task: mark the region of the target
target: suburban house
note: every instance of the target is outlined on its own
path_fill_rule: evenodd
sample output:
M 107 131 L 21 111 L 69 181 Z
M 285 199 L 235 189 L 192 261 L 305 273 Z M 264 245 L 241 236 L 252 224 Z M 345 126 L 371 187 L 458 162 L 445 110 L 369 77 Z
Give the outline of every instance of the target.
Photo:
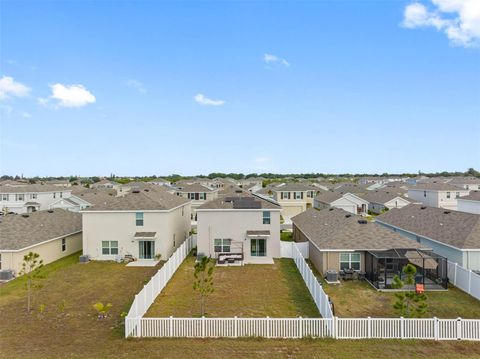
M 354 274 L 359 278 L 365 278 L 377 289 L 391 289 L 392 282 L 395 275 L 401 275 L 402 268 L 408 263 L 416 264 L 419 276 L 418 281 L 423 283 L 430 289 L 445 289 L 447 284 L 447 266 L 446 259 L 433 253 L 429 247 L 412 241 L 377 224 L 338 208 L 331 208 L 323 210 L 310 209 L 292 218 L 293 226 L 293 238 L 295 242 L 308 242 L 309 250 L 309 258 L 317 270 L 325 277 L 328 273 L 343 274 Z
M 422 245 L 432 248 L 435 252 L 468 269 L 476 270 L 480 270 L 480 215 L 415 204 L 412 204 L 405 207 L 389 211 L 377 217 L 376 222 L 383 225 L 400 234 Z
M 427 206 L 443 208 L 455 210 L 457 209 L 457 198 L 468 195 L 470 191 L 452 185 L 447 183 L 433 182 L 432 183 L 418 184 L 408 189 L 408 197 L 417 202 L 419 202 Z
M 224 264 L 273 263 L 273 258 L 280 258 L 280 215 L 281 207 L 273 201 L 242 190 L 237 191 L 204 204 L 197 209 L 198 220 L 197 225 L 197 249 L 198 255 L 205 255 L 216 259 L 218 264 Z
M 412 200 L 387 191 L 375 190 L 377 191 L 370 191 L 364 194 L 359 194 L 358 196 L 369 202 L 368 206 L 368 210 L 376 214 L 380 214 L 382 211 L 389 210 L 393 208 L 401 208 L 405 206 L 410 204 Z
M 90 185 L 90 187 L 95 189 L 98 188 L 99 188 L 118 189 L 121 185 L 121 184 L 114 181 L 109 180 L 105 179 L 103 179 Z
M 121 197 L 109 197 L 103 202 L 81 211 L 83 222 L 83 254 L 95 260 L 114 260 L 128 256 L 141 260 L 152 261 L 159 258 L 166 259 L 181 245 L 188 236 L 191 228 L 190 223 L 191 204 L 188 199 L 173 195 L 163 190 L 145 189 L 140 191 L 135 190 Z
M 470 177 L 471 178 L 460 177 L 456 177 L 447 183 L 457 187 L 462 188 L 466 190 L 480 190 L 480 178 L 476 178 Z
M 0 220 L 0 270 L 11 272 L 16 277 L 22 269 L 23 257 L 30 252 L 38 253 L 44 264 L 50 263 L 63 257 L 82 250 L 82 226 L 80 214 L 60 209 L 44 211 L 37 211 L 33 213 L 15 214 L 3 215 Z M 5 280 L 8 279 L 10 273 L 5 273 Z M 0 278 L 4 278 L 1 274 Z
M 49 209 L 53 209 L 58 208 L 65 209 L 70 211 L 79 212 L 79 211 L 95 205 L 103 203 L 109 200 L 110 197 L 115 195 L 116 191 L 115 190 L 101 189 L 91 189 L 84 188 L 74 191 L 71 196 L 67 198 L 60 198 L 53 202 L 49 205 Z
M 52 185 L 60 187 L 70 187 L 72 186 L 72 182 L 71 182 L 67 179 L 61 180 L 57 179 L 53 179 L 45 182 L 44 184 L 48 185 Z
M 342 209 L 350 213 L 355 214 L 366 215 L 368 212 L 369 202 L 356 194 L 328 191 L 317 195 L 314 199 L 314 208 L 319 209 L 324 209 L 332 207 Z
M 322 191 L 320 188 L 300 183 L 284 183 L 272 188 L 271 188 L 273 199 L 281 205 L 282 209 L 282 215 L 288 222 L 291 217 L 300 213 L 313 206 L 313 198 Z
M 333 191 L 343 193 L 355 193 L 353 194 L 363 193 L 367 192 L 367 187 L 362 185 L 360 185 L 353 183 L 347 182 L 337 184 L 333 187 Z
M 36 211 L 49 209 L 51 204 L 62 198 L 67 198 L 71 196 L 72 188 L 60 187 L 52 185 L 48 185 L 28 184 L 29 185 L 17 186 L 12 186 L 6 185 L 0 186 L 0 208 L 3 212 L 26 213 L 30 213 Z
M 458 205 L 458 211 L 472 213 L 476 214 L 480 214 L 480 191 L 471 191 L 469 195 L 468 196 L 464 196 L 457 199 Z
M 219 189 L 215 187 L 215 189 L 196 183 L 189 185 L 185 185 L 178 187 L 175 193 L 179 196 L 183 197 L 191 201 L 192 211 L 192 220 L 196 221 L 196 209 L 204 203 L 218 198 Z

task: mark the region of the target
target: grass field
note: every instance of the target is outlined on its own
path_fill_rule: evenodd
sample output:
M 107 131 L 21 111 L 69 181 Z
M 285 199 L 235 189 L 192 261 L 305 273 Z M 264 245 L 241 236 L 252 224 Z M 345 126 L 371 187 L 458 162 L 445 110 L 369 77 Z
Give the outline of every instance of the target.
M 26 304 L 23 280 L 17 279 L 0 287 L 0 358 L 143 358 L 147 357 L 184 358 L 262 357 L 267 358 L 301 357 L 316 358 L 356 358 L 385 357 L 404 358 L 417 357 L 454 358 L 480 358 L 480 343 L 394 340 L 358 340 L 354 341 L 316 340 L 226 339 L 124 339 L 120 313 L 128 308 L 134 296 L 157 268 L 134 268 L 112 263 L 100 263 L 78 264 L 78 255 L 73 255 L 43 268 L 48 275 L 43 286 L 36 294 L 35 306 L 42 302 L 47 305 L 44 315 L 36 313 L 28 315 L 24 309 Z M 101 322 L 96 319 L 90 305 L 99 300 L 113 303 L 111 316 Z M 57 306 L 65 299 L 65 310 Z
M 370 284 L 365 281 L 343 281 L 339 284 L 332 285 L 327 283 L 321 279 L 325 292 L 329 295 L 333 302 L 335 307 L 335 315 L 341 317 L 399 317 L 398 313 L 393 309 L 393 305 L 396 299 L 393 292 L 381 292 L 374 289 Z M 428 310 L 424 317 L 453 318 L 461 317 L 467 319 L 480 318 L 480 302 L 466 293 L 450 285 L 448 291 L 427 291 L 428 302 Z M 317 271 L 313 272 L 320 277 Z
M 253 265 L 222 267 L 215 267 L 214 274 L 214 292 L 206 299 L 206 316 L 211 317 L 268 317 L 319 317 L 320 315 L 292 259 L 276 259 L 274 265 Z M 171 315 L 178 317 L 195 317 L 200 315 L 200 302 L 198 296 L 193 290 L 194 256 L 189 256 L 183 263 L 147 313 L 148 317 L 166 317 Z

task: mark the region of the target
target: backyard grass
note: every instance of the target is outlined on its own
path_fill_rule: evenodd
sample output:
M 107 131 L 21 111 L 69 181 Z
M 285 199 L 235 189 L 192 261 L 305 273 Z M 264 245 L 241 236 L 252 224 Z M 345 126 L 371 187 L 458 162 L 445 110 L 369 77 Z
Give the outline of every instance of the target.
M 343 281 L 339 284 L 328 284 L 321 278 L 324 290 L 330 297 L 334 303 L 335 315 L 341 317 L 399 317 L 398 313 L 392 308 L 396 298 L 393 292 L 381 292 L 376 290 L 367 281 Z M 435 317 L 447 319 L 461 317 L 467 319 L 476 319 L 480 318 L 480 302 L 466 293 L 450 285 L 448 291 L 426 291 L 427 297 L 428 310 L 424 317 Z M 319 273 L 312 268 L 319 279 L 320 277 Z
M 280 239 L 283 241 L 289 241 L 289 242 L 293 241 L 293 233 L 290 231 L 281 231 L 280 234 Z
M 206 299 L 206 317 L 267 317 L 321 317 L 292 259 L 276 259 L 274 265 L 253 265 L 222 267 L 215 267 L 214 274 L 214 292 Z M 196 317 L 200 315 L 200 301 L 197 293 L 193 290 L 194 270 L 195 257 L 189 256 L 183 263 L 147 313 L 148 317 Z
M 138 358 L 153 357 L 176 358 L 192 358 L 256 357 L 273 358 L 297 357 L 320 358 L 396 357 L 480 358 L 480 343 L 450 341 L 446 342 L 397 340 L 315 340 L 311 339 L 295 340 L 279 340 L 252 338 L 238 339 L 124 339 L 120 313 L 127 310 L 135 295 L 158 268 L 127 267 L 114 263 L 98 263 L 78 264 L 78 253 L 46 266 L 42 270 L 48 275 L 35 297 L 35 308 L 41 303 L 47 304 L 43 316 L 37 311 L 27 316 L 24 309 L 26 305 L 24 283 L 21 278 L 0 286 L 0 358 Z M 99 322 L 95 317 L 91 305 L 98 300 L 112 303 L 113 307 L 108 318 Z M 66 306 L 63 310 L 58 305 L 65 299 Z M 226 303 L 231 297 L 225 297 Z

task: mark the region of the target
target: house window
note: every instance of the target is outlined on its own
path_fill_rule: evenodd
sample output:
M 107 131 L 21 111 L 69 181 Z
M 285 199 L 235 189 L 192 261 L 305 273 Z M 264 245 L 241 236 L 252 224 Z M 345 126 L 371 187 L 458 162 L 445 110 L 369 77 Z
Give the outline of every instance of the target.
M 200 200 L 205 200 L 206 198 L 206 193 L 200 193 Z
M 226 253 L 230 252 L 231 244 L 231 239 L 215 239 L 214 242 L 214 251 L 217 253 Z
M 251 256 L 256 257 L 265 257 L 266 255 L 266 239 L 251 239 Z
M 0 271 L 2 268 L 2 256 L 0 252 Z
M 290 192 L 281 192 L 281 199 L 290 199 Z
M 294 199 L 303 199 L 303 192 L 294 192 Z
M 456 198 L 459 198 L 460 197 L 460 193 L 458 192 L 456 192 Z
M 66 249 L 66 238 L 62 238 L 61 249 L 62 247 L 62 251 L 63 253 Z
M 341 253 L 340 256 L 340 270 L 347 269 L 360 270 L 360 253 Z
M 30 199 L 37 199 L 37 194 L 35 193 L 31 193 L 30 195 Z
M 446 193 L 446 198 L 449 199 L 451 198 L 451 193 L 449 192 Z
M 428 192 L 424 191 L 424 197 L 426 197 L 427 193 Z
M 9 197 L 9 195 L 7 194 L 2 194 L 2 200 L 4 201 L 8 201 Z
M 182 206 L 182 216 L 184 216 L 184 206 Z
M 56 196 L 56 192 L 53 192 L 53 197 L 55 200 Z
M 102 241 L 102 254 L 105 255 L 117 255 L 118 253 L 118 241 Z
M 61 192 L 59 194 L 61 199 L 62 197 L 63 199 L 63 192 Z
M 269 211 L 263 211 L 263 224 L 271 224 L 271 212 Z
M 16 201 L 24 201 L 24 194 L 16 194 Z
M 308 191 L 307 194 L 308 199 L 309 198 L 313 198 L 314 196 L 314 191 Z
M 136 226 L 143 226 L 144 224 L 144 216 L 143 212 L 137 212 L 136 215 Z

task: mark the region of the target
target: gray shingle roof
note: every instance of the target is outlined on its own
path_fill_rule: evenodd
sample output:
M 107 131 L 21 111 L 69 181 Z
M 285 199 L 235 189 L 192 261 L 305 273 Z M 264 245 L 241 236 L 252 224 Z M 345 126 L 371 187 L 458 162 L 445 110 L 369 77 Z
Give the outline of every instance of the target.
M 467 200 L 476 201 L 480 201 L 480 191 L 471 191 L 468 196 L 459 197 L 457 200 Z
M 258 204 L 255 209 L 280 209 L 280 205 L 278 205 L 275 201 L 266 199 L 249 192 L 241 190 L 239 190 L 236 192 L 230 193 L 217 199 L 207 202 L 201 205 L 198 209 L 232 209 L 236 208 L 235 203 L 235 199 L 247 201 L 245 199 L 253 201 Z
M 1 218 L 0 223 L 0 250 L 19 250 L 45 241 L 81 231 L 82 227 L 81 214 L 61 209 L 54 209 L 53 212 L 45 211 L 39 211 L 28 214 L 27 219 L 22 215 L 8 215 Z
M 200 184 L 196 183 L 193 184 L 180 186 L 182 187 L 178 189 L 178 192 L 187 193 L 187 192 L 192 193 L 199 192 L 197 193 L 210 192 L 214 192 L 215 190 Z
M 462 190 L 457 187 L 447 183 L 433 182 L 431 183 L 424 183 L 418 184 L 409 188 L 409 190 L 425 190 L 444 191 L 452 191 L 452 192 Z
M 315 199 L 316 200 L 321 202 L 330 204 L 331 203 L 339 199 L 344 195 L 343 193 L 330 191 L 326 191 L 326 192 L 321 193 L 316 196 Z
M 373 222 L 368 221 L 364 225 L 358 222 L 364 218 L 360 216 L 353 215 L 341 209 L 332 208 L 322 210 L 310 209 L 296 216 L 292 217 L 293 224 L 321 249 L 344 250 L 387 250 L 395 248 L 422 248 L 419 244 Z
M 273 187 L 271 190 L 275 192 L 290 192 L 299 191 L 297 192 L 304 191 L 319 191 L 322 189 L 306 184 L 292 182 L 294 183 L 286 183 L 286 184 Z
M 400 196 L 396 193 L 393 193 L 389 191 L 384 191 L 379 190 L 375 191 L 370 191 L 366 193 L 357 195 L 371 203 L 375 203 L 384 204 L 394 199 L 395 198 L 401 198 L 409 202 L 413 202 L 414 201 L 410 199 L 405 197 Z
M 364 193 L 367 191 L 366 186 L 362 186 L 354 183 L 350 183 L 346 182 L 348 183 L 343 183 L 339 184 L 334 187 L 334 191 L 342 193 L 354 193 L 352 194 L 360 193 Z
M 449 245 L 461 249 L 480 249 L 480 215 L 463 212 L 446 210 L 441 208 L 423 206 L 416 204 L 411 204 L 399 209 L 393 209 L 377 217 L 377 220 L 385 223 L 405 230 Z
M 133 192 L 129 193 L 122 197 L 116 197 L 110 196 L 105 198 L 103 202 L 101 201 L 85 211 L 125 211 L 158 210 L 169 210 L 179 206 L 190 202 L 190 200 L 179 196 L 173 195 L 164 190 L 150 188 L 150 189 L 138 191 L 138 193 Z

